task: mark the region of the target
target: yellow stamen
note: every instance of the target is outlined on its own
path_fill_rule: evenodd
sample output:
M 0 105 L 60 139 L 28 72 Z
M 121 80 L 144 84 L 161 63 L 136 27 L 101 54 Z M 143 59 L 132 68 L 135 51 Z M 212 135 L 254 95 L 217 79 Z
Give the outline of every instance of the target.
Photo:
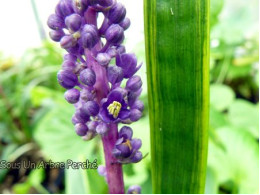
M 128 146 L 131 151 L 132 149 L 131 143 L 129 139 L 128 138 L 124 144 L 123 142 L 123 144 Z
M 114 118 L 117 118 L 121 109 L 121 104 L 119 102 L 115 101 L 112 102 L 114 103 L 112 103 L 107 107 L 109 114 L 113 115 Z

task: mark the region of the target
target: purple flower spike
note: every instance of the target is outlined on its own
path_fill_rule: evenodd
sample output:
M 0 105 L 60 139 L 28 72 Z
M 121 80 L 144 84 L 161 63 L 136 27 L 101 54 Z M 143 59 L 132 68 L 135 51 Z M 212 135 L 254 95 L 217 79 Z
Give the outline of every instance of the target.
M 68 53 L 63 56 L 62 68 L 57 75 L 57 79 L 61 86 L 67 90 L 64 95 L 65 99 L 75 107 L 75 112 L 71 120 L 75 127 L 76 133 L 85 141 L 91 140 L 95 137 L 101 137 L 103 143 L 106 163 L 106 167 L 100 167 L 99 172 L 106 177 L 110 194 L 119 194 L 124 193 L 124 187 L 122 175 L 122 166 L 119 164 L 135 163 L 140 161 L 143 157 L 140 150 L 142 143 L 140 139 L 133 138 L 133 130 L 129 127 L 123 126 L 118 133 L 118 127 L 119 123 L 126 124 L 130 124 L 140 119 L 144 108 L 143 103 L 139 100 L 142 90 L 142 82 L 140 77 L 135 75 L 142 66 L 137 64 L 137 59 L 135 55 L 130 53 L 126 53 L 126 49 L 123 44 L 124 38 L 124 31 L 128 29 L 131 23 L 126 16 L 126 10 L 124 6 L 116 0 L 59 0 L 54 13 L 49 18 L 47 23 L 51 30 L 49 34 L 52 40 L 59 43 L 62 48 Z M 129 193 L 140 193 L 141 189 L 137 188 L 129 189 Z M 105 16 L 99 28 L 97 18 L 101 15 Z
M 86 69 L 82 71 L 81 70 L 80 77 L 80 81 L 84 84 L 91 87 L 92 86 L 95 84 L 96 80 L 96 76 L 94 71 L 90 69 Z
M 137 185 L 133 185 L 131 186 L 130 186 L 127 192 L 127 194 L 141 194 L 141 187 Z
M 70 30 L 73 32 L 75 32 L 79 30 L 81 26 L 82 22 L 82 19 L 80 15 L 76 14 L 74 14 L 67 16 L 65 19 L 65 23 L 66 25 L 69 29 Z
M 75 88 L 71 89 L 70 89 L 66 91 L 64 95 L 66 100 L 70 103 L 73 104 L 77 103 L 79 101 L 80 93 L 78 89 L 73 89 Z
M 76 86 L 78 81 L 77 76 L 73 73 L 69 71 L 65 70 L 60 70 L 57 75 L 58 81 L 62 87 L 67 88 L 65 89 L 70 89 Z

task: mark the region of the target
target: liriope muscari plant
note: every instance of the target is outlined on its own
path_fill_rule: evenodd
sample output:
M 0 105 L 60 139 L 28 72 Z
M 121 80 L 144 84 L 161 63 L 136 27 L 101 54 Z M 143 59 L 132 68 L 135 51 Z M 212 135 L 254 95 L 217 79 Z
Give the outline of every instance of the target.
M 142 82 L 140 77 L 134 74 L 140 69 L 141 65 L 137 65 L 137 59 L 135 54 L 127 53 L 124 46 L 122 45 L 124 38 L 124 31 L 128 29 L 130 25 L 130 20 L 126 17 L 126 10 L 124 6 L 115 0 L 60 0 L 56 6 L 55 13 L 49 16 L 48 21 L 48 26 L 52 29 L 49 34 L 53 41 L 60 42 L 60 46 L 68 52 L 64 57 L 62 67 L 57 76 L 59 84 L 67 90 L 64 95 L 66 100 L 75 106 L 75 113 L 72 118 L 72 122 L 75 126 L 75 130 L 77 134 L 87 141 L 92 139 L 99 134 L 103 143 L 106 165 L 98 167 L 98 172 L 105 177 L 108 184 L 110 193 L 124 193 L 124 186 L 122 168 L 122 164 L 139 162 L 143 157 L 139 150 L 142 144 L 140 139 L 133 138 L 133 130 L 127 125 L 133 122 L 137 121 L 141 118 L 144 107 L 143 103 L 138 99 L 142 90 Z M 141 190 L 139 186 L 132 186 L 128 189 L 128 193 L 140 193 Z M 98 27 L 97 22 L 99 14 L 103 14 L 104 18 L 100 27 Z M 118 131 L 118 123 L 127 124 Z M 121 84 L 124 79 L 126 80 L 125 85 Z

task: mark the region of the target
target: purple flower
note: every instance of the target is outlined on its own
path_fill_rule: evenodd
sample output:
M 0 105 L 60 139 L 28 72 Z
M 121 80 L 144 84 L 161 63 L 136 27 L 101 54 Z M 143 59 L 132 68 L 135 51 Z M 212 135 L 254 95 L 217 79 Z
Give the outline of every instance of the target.
M 123 163 L 134 163 L 139 162 L 142 158 L 142 154 L 139 150 L 142 144 L 141 140 L 139 139 L 132 139 L 133 132 L 131 128 L 126 126 L 125 126 L 121 128 L 119 134 L 119 139 L 118 139 L 112 152 L 114 156 L 118 159 L 118 162 Z
M 100 113 L 100 117 L 105 123 L 115 122 L 119 120 L 124 120 L 128 118 L 130 114 L 130 112 L 127 108 L 127 105 L 124 99 L 123 94 L 118 91 L 114 90 L 116 91 L 112 91 L 108 96 L 107 101 L 103 103 L 101 109 Z

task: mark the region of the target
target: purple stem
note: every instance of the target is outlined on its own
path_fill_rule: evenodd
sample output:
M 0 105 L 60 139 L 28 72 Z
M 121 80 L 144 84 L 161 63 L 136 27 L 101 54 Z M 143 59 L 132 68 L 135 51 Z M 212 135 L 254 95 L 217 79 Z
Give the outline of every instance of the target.
M 112 154 L 112 151 L 116 142 L 118 137 L 118 133 L 117 124 L 111 123 L 110 125 L 110 129 L 106 135 L 102 137 L 102 139 L 104 150 L 106 162 L 107 180 L 107 181 L 109 188 L 109 193 L 112 194 L 124 194 L 124 186 L 123 175 L 122 166 L 120 163 L 116 163 L 117 161 Z
M 102 139 L 105 157 L 107 174 L 107 181 L 109 189 L 109 194 L 124 194 L 124 184 L 123 177 L 122 164 L 116 163 L 117 161 L 112 154 L 112 151 L 118 138 L 118 125 L 114 123 L 109 124 L 110 129 L 106 135 L 102 136 Z M 86 49 L 85 52 L 87 66 L 92 68 L 96 75 L 96 82 L 94 86 L 96 90 L 96 95 L 98 103 L 104 98 L 106 97 L 109 92 L 109 85 L 106 74 L 106 69 L 97 63 L 94 57 L 94 53 L 90 50 Z M 97 13 L 92 9 L 88 9 L 85 14 L 85 18 L 88 24 L 92 24 L 97 25 Z M 100 43 L 95 46 L 95 50 L 100 50 L 102 46 L 101 40 Z

